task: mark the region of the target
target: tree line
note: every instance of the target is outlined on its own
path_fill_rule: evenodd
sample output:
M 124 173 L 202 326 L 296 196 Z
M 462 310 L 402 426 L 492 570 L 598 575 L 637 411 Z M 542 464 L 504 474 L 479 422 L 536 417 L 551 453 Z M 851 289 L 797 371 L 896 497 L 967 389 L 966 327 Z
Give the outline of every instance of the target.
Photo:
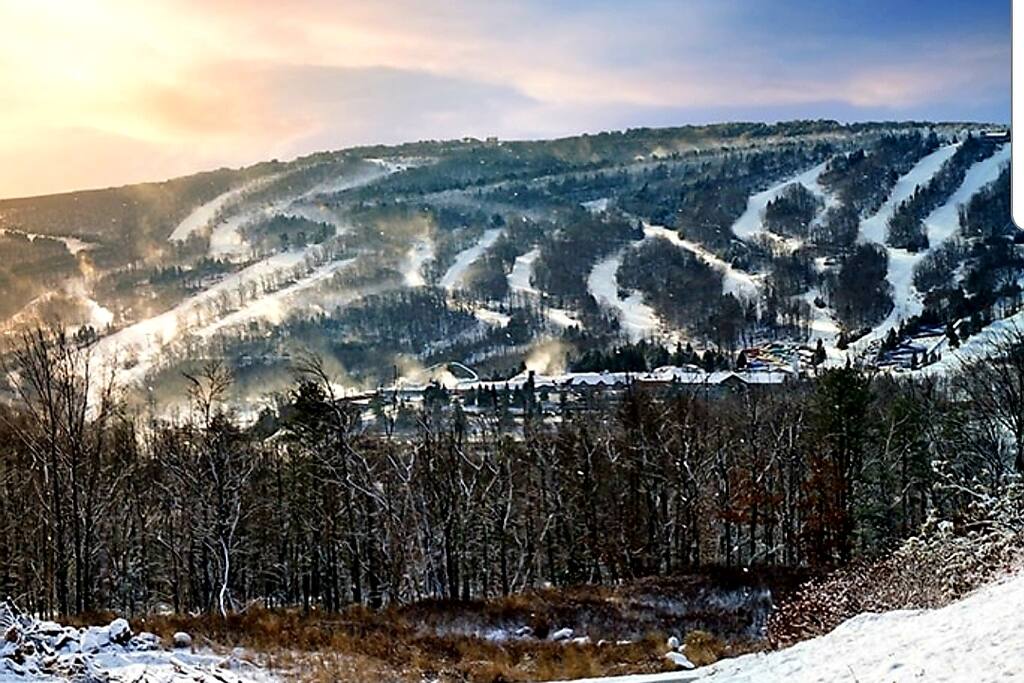
M 980 480 L 997 490 L 1024 469 L 1024 334 L 1007 341 L 1000 360 L 981 363 L 953 380 L 897 379 L 850 367 L 825 370 L 817 377 L 775 389 L 714 392 L 676 388 L 654 393 L 634 388 L 615 398 L 595 394 L 556 421 L 535 413 L 521 424 L 506 425 L 485 410 L 470 418 L 455 405 L 435 401 L 415 414 L 416 429 L 407 435 L 363 430 L 359 408 L 336 398 L 324 365 L 312 356 L 297 362 L 295 385 L 287 406 L 244 427 L 224 402 L 231 374 L 215 364 L 188 378 L 190 410 L 174 419 L 158 419 L 122 400 L 111 375 L 94 366 L 88 348 L 66 334 L 38 331 L 25 337 L 3 358 L 15 396 L 0 412 L 0 591 L 33 613 L 77 613 L 107 608 L 135 614 L 159 607 L 228 613 L 254 603 L 335 610 L 356 602 L 372 607 L 427 598 L 465 599 L 507 594 L 545 584 L 609 583 L 629 578 L 687 572 L 704 565 L 831 567 L 883 552 L 918 529 L 933 509 L 952 519 L 971 502 L 970 485 Z

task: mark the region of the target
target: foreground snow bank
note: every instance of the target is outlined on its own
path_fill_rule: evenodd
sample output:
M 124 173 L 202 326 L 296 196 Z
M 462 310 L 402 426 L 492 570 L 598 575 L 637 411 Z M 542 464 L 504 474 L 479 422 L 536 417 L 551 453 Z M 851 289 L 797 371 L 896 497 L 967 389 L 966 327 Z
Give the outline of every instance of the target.
M 192 681 L 202 683 L 254 683 L 260 681 L 268 683 L 274 679 L 263 671 L 233 655 L 226 658 L 209 653 L 197 653 L 184 649 L 169 651 L 161 648 L 159 637 L 149 633 L 133 634 L 127 621 L 119 618 L 107 626 L 80 629 L 35 619 L 19 614 L 10 607 L 0 604 L 0 683 L 53 683 L 65 681 L 84 681 L 91 683 L 130 681 L 134 683 L 170 683 L 174 681 Z
M 955 603 L 937 610 L 896 611 L 878 614 L 863 614 L 847 621 L 828 634 L 777 652 L 750 655 L 723 661 L 700 670 L 676 673 L 592 679 L 596 683 L 681 683 L 691 681 L 714 683 L 792 683 L 817 681 L 956 682 L 986 683 L 1000 681 L 1024 681 L 1024 650 L 1020 640 L 1024 627 L 1024 572 L 1018 573 L 986 587 Z

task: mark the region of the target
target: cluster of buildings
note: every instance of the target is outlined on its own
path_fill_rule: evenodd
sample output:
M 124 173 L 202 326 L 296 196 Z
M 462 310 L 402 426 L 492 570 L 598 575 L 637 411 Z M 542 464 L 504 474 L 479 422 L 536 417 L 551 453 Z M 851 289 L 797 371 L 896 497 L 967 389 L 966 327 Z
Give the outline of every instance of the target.
M 799 377 L 794 371 L 775 367 L 758 367 L 739 370 L 706 371 L 695 365 L 661 367 L 649 372 L 573 372 L 547 376 L 529 370 L 503 380 L 455 379 L 449 374 L 446 381 L 436 380 L 426 384 L 383 387 L 375 391 L 346 397 L 345 402 L 364 409 L 364 423 L 379 418 L 381 408 L 393 414 L 420 408 L 443 408 L 458 405 L 466 415 L 500 414 L 517 421 L 527 414 L 557 416 L 569 411 L 586 410 L 619 398 L 629 390 L 650 392 L 660 395 L 670 395 L 674 392 L 698 392 L 707 397 L 719 397 L 746 391 L 763 391 L 781 387 Z

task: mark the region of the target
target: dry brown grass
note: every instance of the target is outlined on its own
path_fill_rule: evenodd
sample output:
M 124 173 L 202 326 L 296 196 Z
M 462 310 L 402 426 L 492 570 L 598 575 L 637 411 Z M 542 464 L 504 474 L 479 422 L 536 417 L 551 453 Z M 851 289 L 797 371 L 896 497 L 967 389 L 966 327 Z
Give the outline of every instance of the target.
M 725 643 L 719 638 L 705 631 L 695 630 L 685 634 L 684 653 L 689 660 L 698 667 L 713 664 L 725 656 L 729 651 Z
M 411 623 L 397 609 L 376 613 L 356 608 L 339 615 L 254 609 L 225 619 L 218 616 L 158 616 L 136 621 L 136 628 L 158 633 L 168 644 L 173 633 L 180 630 L 193 634 L 197 645 L 222 649 L 241 646 L 261 655 L 264 664 L 294 680 L 313 683 L 343 681 L 419 681 L 429 677 L 442 681 L 482 683 L 514 683 L 665 670 L 664 641 L 661 633 L 624 646 L 611 643 L 574 644 L 535 639 L 493 641 L 469 635 L 454 634 L 438 635 Z
M 175 631 L 190 632 L 197 646 L 225 651 L 240 645 L 256 655 L 258 661 L 291 680 L 311 683 L 375 681 L 401 683 L 426 680 L 457 683 L 516 683 L 663 671 L 671 668 L 665 656 L 667 635 L 685 635 L 686 655 L 699 666 L 764 646 L 745 637 L 749 615 L 726 611 L 698 598 L 710 588 L 727 590 L 749 584 L 750 577 L 720 573 L 711 581 L 707 576 L 638 581 L 615 588 L 591 586 L 537 590 L 511 596 L 473 601 L 427 601 L 376 611 L 356 606 L 331 615 L 317 610 L 269 610 L 258 607 L 223 618 L 218 615 L 184 615 L 154 616 L 133 620 L 134 628 L 159 634 L 168 645 Z M 511 631 L 526 624 L 534 630 L 534 638 L 491 640 L 478 635 L 490 628 Z M 551 631 L 568 626 L 593 639 L 588 644 L 546 641 Z M 114 615 L 104 614 L 81 619 L 81 623 L 107 623 Z M 678 605 L 691 600 L 693 606 L 681 614 Z

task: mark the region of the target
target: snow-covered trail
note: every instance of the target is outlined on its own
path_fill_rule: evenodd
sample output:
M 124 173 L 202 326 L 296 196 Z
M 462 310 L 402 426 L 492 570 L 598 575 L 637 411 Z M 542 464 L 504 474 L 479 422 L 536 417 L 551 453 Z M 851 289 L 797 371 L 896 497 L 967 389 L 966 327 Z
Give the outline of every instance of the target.
M 267 184 L 278 178 L 281 174 L 276 174 L 255 179 L 223 193 L 211 200 L 197 207 L 176 226 L 169 237 L 169 241 L 184 241 L 193 234 L 201 231 L 208 227 L 227 206 L 251 191 Z
M 46 235 L 26 232 L 21 230 L 6 228 L 0 228 L 0 236 L 5 235 L 17 235 L 27 238 L 31 243 L 38 239 L 51 240 L 63 243 L 65 247 L 71 255 L 76 256 L 81 252 L 95 249 L 96 245 L 78 238 L 74 237 L 55 235 Z
M 242 324 L 258 320 L 268 321 L 275 324 L 282 322 L 297 308 L 296 296 L 303 294 L 302 306 L 308 306 L 312 303 L 309 299 L 309 290 L 313 289 L 331 278 L 336 273 L 352 265 L 357 258 L 349 258 L 330 262 L 318 268 L 308 275 L 287 286 L 259 297 L 233 312 L 193 332 L 199 337 L 209 337 L 220 331 Z
M 964 368 L 967 364 L 994 355 L 998 355 L 1003 351 L 1024 333 L 1024 312 L 1020 312 L 992 323 L 976 334 L 972 335 L 957 349 L 947 347 L 943 350 L 941 359 L 918 370 L 917 374 L 933 376 L 942 376 Z
M 514 262 L 512 269 L 508 277 L 508 286 L 511 291 L 532 294 L 538 293 L 531 283 L 533 272 L 534 264 L 541 252 L 539 247 L 534 247 L 529 251 L 517 257 Z
M 863 241 L 884 245 L 887 232 L 887 224 L 898 206 L 912 196 L 917 187 L 925 185 L 938 171 L 947 160 L 954 155 L 960 145 L 956 143 L 941 147 L 918 161 L 910 171 L 899 178 L 888 198 L 875 214 L 862 222 L 860 228 L 860 236 Z
M 814 342 L 820 339 L 827 343 L 831 343 L 836 340 L 841 331 L 840 327 L 828 308 L 819 308 L 815 303 L 816 298 L 824 300 L 819 288 L 815 287 L 797 297 L 809 305 L 811 313 L 809 335 L 809 341 Z M 843 353 L 831 353 L 835 350 L 825 346 L 830 353 L 830 357 L 843 358 Z
M 698 243 L 680 238 L 677 231 L 661 226 L 644 224 L 644 233 L 646 238 L 665 238 L 675 245 L 692 253 L 708 265 L 723 275 L 723 294 L 731 294 L 742 300 L 755 300 L 759 299 L 761 276 L 756 276 L 738 269 Z
M 847 621 L 828 634 L 776 652 L 752 654 L 725 660 L 696 671 L 577 680 L 573 683 L 688 683 L 694 681 L 713 683 L 818 683 L 848 681 L 899 683 L 923 682 L 932 683 L 986 683 L 1024 681 L 1024 648 L 1020 647 L 1020 635 L 1024 630 L 1024 572 L 1018 572 L 946 607 L 934 610 L 912 610 L 862 614 Z
M 501 229 L 488 229 L 483 234 L 472 246 L 458 253 L 453 264 L 445 273 L 440 282 L 440 286 L 449 291 L 456 289 L 461 283 L 471 265 L 485 253 L 497 240 L 503 232 Z
M 923 312 L 922 294 L 916 290 L 913 282 L 915 268 L 936 248 L 959 231 L 959 206 L 966 202 L 985 186 L 997 179 L 1003 166 L 1010 159 L 1010 144 L 1005 144 L 992 156 L 971 166 L 959 188 L 950 196 L 944 204 L 934 210 L 924 221 L 929 241 L 929 247 L 915 253 L 902 249 L 887 247 L 889 260 L 887 277 L 892 287 L 894 307 L 885 320 L 868 335 L 857 342 L 856 347 L 860 348 L 871 341 L 882 338 L 890 328 L 897 327 L 901 321 Z
M 617 273 L 625 252 L 631 247 L 627 246 L 594 266 L 587 280 L 588 290 L 597 302 L 618 312 L 622 329 L 633 342 L 661 334 L 662 322 L 653 309 L 644 303 L 642 294 L 634 292 L 624 299 L 619 296 Z
M 832 200 L 817 180 L 827 165 L 827 161 L 784 181 L 750 197 L 745 211 L 732 227 L 733 232 L 740 240 L 749 241 L 764 231 L 762 220 L 762 215 L 768 203 L 777 198 L 785 188 L 794 183 L 799 183 L 828 204 Z
M 367 160 L 374 164 L 371 169 L 340 176 L 320 184 L 308 191 L 293 197 L 277 200 L 258 207 L 240 207 L 214 226 L 210 235 L 209 255 L 213 258 L 231 259 L 245 256 L 248 246 L 241 234 L 241 228 L 261 217 L 272 217 L 276 215 L 312 217 L 307 212 L 311 209 L 305 204 L 320 194 L 334 193 L 365 186 L 393 173 L 399 172 L 403 167 L 380 160 Z M 286 172 L 254 181 L 255 185 L 244 186 L 239 196 L 228 198 L 226 204 L 230 205 L 233 200 L 258 187 L 261 180 L 264 185 L 286 175 Z M 320 215 L 313 220 L 328 222 L 338 227 L 330 216 Z M 214 212 L 211 218 L 215 219 L 223 214 L 219 210 Z M 208 220 L 194 229 L 204 228 L 211 222 Z
M 422 287 L 427 284 L 423 271 L 426 264 L 434 259 L 435 253 L 435 246 L 429 236 L 424 236 L 416 241 L 408 251 L 402 273 L 406 286 L 413 288 Z
M 132 367 L 120 369 L 119 378 L 123 381 L 134 382 L 142 378 L 161 354 L 164 348 L 191 330 L 207 325 L 216 317 L 219 302 L 247 289 L 264 289 L 269 281 L 301 266 L 309 253 L 305 251 L 291 251 L 270 257 L 229 276 L 205 290 L 183 301 L 169 311 L 141 321 L 100 339 L 94 347 L 94 357 L 102 366 L 125 360 L 123 353 L 134 359 Z
M 722 274 L 723 294 L 731 294 L 744 301 L 755 301 L 759 299 L 761 277 L 752 275 L 734 267 L 696 242 L 682 239 L 676 231 L 665 227 L 643 223 L 644 240 L 626 246 L 615 254 L 599 262 L 592 270 L 588 278 L 588 290 L 598 302 L 618 312 L 623 329 L 633 341 L 659 336 L 665 332 L 666 326 L 653 308 L 645 304 L 641 292 L 633 292 L 623 299 L 619 294 L 617 273 L 626 252 L 640 246 L 645 240 L 663 238 L 680 248 L 691 252 L 709 266 Z

